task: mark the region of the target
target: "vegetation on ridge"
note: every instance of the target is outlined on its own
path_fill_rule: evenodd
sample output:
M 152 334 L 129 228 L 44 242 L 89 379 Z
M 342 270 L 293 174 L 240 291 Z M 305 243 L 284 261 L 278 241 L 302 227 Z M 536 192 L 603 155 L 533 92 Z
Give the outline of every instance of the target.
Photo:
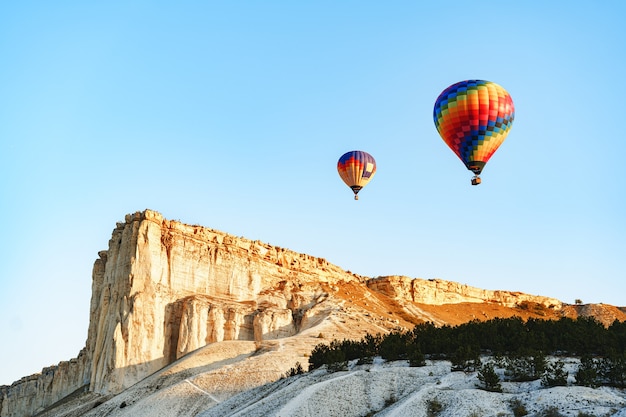
M 383 335 L 366 334 L 360 341 L 346 340 L 316 345 L 309 358 L 309 371 L 325 365 L 332 371 L 347 369 L 347 361 L 358 360 L 358 364 L 371 363 L 373 357 L 379 356 L 388 361 L 407 360 L 411 366 L 424 366 L 426 358 L 451 360 L 452 371 L 477 372 L 483 388 L 492 391 L 499 391 L 499 378 L 494 371 L 495 364 L 505 369 L 509 381 L 527 381 L 541 379 L 544 386 L 567 385 L 567 375 L 561 360 L 551 363 L 546 360 L 546 354 L 558 356 L 581 356 L 580 366 L 575 376 L 577 384 L 594 387 L 605 385 L 626 388 L 626 322 L 616 321 L 607 328 L 593 318 L 583 317 L 577 319 L 563 318 L 556 320 L 529 319 L 525 321 L 518 317 L 481 321 L 475 320 L 461 325 L 436 327 L 433 323 L 418 324 L 412 331 L 396 331 Z M 490 354 L 495 359 L 483 364 L 480 354 Z

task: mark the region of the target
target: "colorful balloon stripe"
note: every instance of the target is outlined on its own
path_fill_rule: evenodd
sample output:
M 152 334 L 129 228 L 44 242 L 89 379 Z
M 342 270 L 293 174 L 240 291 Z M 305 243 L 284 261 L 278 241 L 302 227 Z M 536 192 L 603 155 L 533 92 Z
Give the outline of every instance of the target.
M 502 87 L 495 83 L 482 80 L 467 80 L 455 84 L 444 90 L 436 100 L 433 115 L 436 128 L 445 142 L 469 169 L 478 174 L 507 136 L 514 120 L 514 106 L 511 97 Z

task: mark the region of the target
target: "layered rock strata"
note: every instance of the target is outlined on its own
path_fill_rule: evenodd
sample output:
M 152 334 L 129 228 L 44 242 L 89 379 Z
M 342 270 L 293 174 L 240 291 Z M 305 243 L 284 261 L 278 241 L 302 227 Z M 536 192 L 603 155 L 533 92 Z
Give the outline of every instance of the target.
M 531 295 L 519 292 L 496 290 L 484 290 L 455 282 L 438 279 L 431 279 L 427 280 L 402 276 L 388 276 L 371 279 L 367 281 L 367 287 L 395 299 L 404 300 L 422 304 L 436 305 L 466 303 L 495 303 L 507 307 L 516 307 L 525 302 L 540 304 L 547 308 L 558 309 L 563 308 L 563 303 L 557 299 L 548 297 Z
M 131 215 L 114 230 L 107 254 L 100 254 L 105 267 L 94 274 L 90 324 L 87 349 L 92 352 L 90 391 L 102 393 L 118 392 L 187 353 L 213 341 L 230 340 L 263 340 L 295 334 L 294 313 L 299 305 L 313 302 L 318 295 L 320 283 L 359 279 L 324 260 L 262 243 L 232 236 L 206 228 L 166 220 L 158 213 L 146 211 Z M 305 285 L 309 291 L 298 290 Z
M 126 216 L 125 222 L 118 223 L 112 234 L 107 251 L 101 251 L 93 266 L 90 320 L 86 347 L 77 359 L 45 369 L 39 374 L 21 379 L 10 386 L 0 387 L 0 417 L 33 415 L 73 392 L 82 388 L 105 396 L 119 392 L 191 351 L 215 341 L 230 340 L 265 340 L 294 335 L 306 312 L 324 292 L 320 284 L 342 281 L 362 282 L 363 278 L 347 272 L 325 260 L 256 241 L 236 237 L 207 228 L 167 220 L 154 211 L 147 210 Z

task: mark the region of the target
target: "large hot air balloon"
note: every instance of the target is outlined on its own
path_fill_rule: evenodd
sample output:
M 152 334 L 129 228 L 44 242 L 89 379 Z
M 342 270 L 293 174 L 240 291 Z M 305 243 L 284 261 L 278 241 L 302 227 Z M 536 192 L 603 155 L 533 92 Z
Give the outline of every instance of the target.
M 353 190 L 355 200 L 358 200 L 358 192 L 372 179 L 376 172 L 376 163 L 373 157 L 366 152 L 356 150 L 348 152 L 341 156 L 337 164 L 337 169 L 340 176 L 345 183 Z
M 507 91 L 499 85 L 490 81 L 478 80 L 467 80 L 452 85 L 443 91 L 436 100 L 434 108 L 434 122 L 439 133 L 445 142 L 475 175 L 472 179 L 472 185 L 480 184 L 480 175 L 485 165 L 505 139 L 511 128 L 515 113 L 513 101 Z

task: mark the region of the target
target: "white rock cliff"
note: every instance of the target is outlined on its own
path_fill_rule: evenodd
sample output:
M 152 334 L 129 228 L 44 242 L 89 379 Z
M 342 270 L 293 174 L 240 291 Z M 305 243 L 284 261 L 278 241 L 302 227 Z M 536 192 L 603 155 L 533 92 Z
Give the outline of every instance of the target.
M 555 310 L 563 306 L 559 300 L 512 292 L 483 290 L 448 281 L 415 279 L 394 276 L 369 279 L 347 272 L 325 260 L 206 228 L 164 219 L 159 213 L 148 210 L 128 215 L 113 231 L 107 251 L 101 251 L 93 267 L 90 321 L 86 345 L 77 358 L 43 370 L 41 374 L 25 377 L 9 386 L 0 387 L 0 417 L 32 416 L 72 393 L 85 391 L 106 396 L 120 392 L 181 357 L 210 343 L 226 341 L 249 341 L 260 342 L 288 337 L 319 323 L 327 313 L 319 306 L 342 286 L 351 285 L 362 293 L 363 305 L 384 304 L 385 299 L 421 304 L 496 303 L 511 307 L 527 300 Z M 369 313 L 366 308 L 361 315 L 382 330 L 390 329 L 398 323 Z M 337 301 L 330 309 L 342 309 L 343 301 Z
M 0 387 L 0 417 L 32 415 L 79 389 L 105 394 L 119 392 L 187 353 L 214 341 L 231 340 L 267 340 L 294 334 L 303 313 L 301 309 L 313 304 L 322 291 L 320 284 L 359 279 L 322 259 L 201 227 L 164 219 L 159 213 L 148 210 L 130 215 L 113 230 L 108 250 L 100 252 L 94 265 L 89 330 L 85 349 L 78 358 L 43 370 L 41 374 L 23 378 L 8 387 Z

